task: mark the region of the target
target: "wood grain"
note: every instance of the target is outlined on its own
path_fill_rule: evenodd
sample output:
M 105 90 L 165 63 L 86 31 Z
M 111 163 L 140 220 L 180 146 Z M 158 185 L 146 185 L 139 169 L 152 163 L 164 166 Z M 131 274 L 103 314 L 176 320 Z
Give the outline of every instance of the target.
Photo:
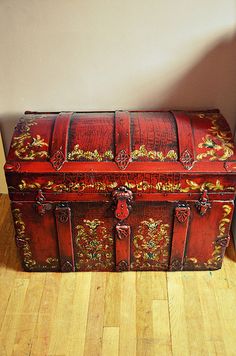
M 235 355 L 236 316 L 236 256 L 231 244 L 228 249 L 222 269 L 214 272 L 179 272 L 175 273 L 155 272 L 104 273 L 88 272 L 63 274 L 59 273 L 29 273 L 21 271 L 16 252 L 12 222 L 10 214 L 8 196 L 1 195 L 0 201 L 0 356 L 12 355 L 21 356 L 29 355 L 36 356 L 84 356 L 149 355 L 158 356 L 199 355 L 203 356 L 222 355 L 227 356 Z

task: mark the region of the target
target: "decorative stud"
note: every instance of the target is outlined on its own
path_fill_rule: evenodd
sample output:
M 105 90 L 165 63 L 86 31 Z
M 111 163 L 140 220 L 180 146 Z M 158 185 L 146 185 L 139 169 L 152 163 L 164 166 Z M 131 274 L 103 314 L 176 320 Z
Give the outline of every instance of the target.
M 72 262 L 69 262 L 68 260 L 64 262 L 61 268 L 61 271 L 64 272 L 69 272 L 73 271 L 73 267 L 71 263 Z
M 207 210 L 211 208 L 211 203 L 209 202 L 209 198 L 207 190 L 204 190 L 200 198 L 195 204 L 196 207 L 200 215 L 202 216 L 206 214 Z
M 115 163 L 116 162 L 118 167 L 122 170 L 125 170 L 130 162 L 131 161 L 131 157 L 130 156 L 126 151 L 126 150 L 122 149 L 124 150 L 118 151 L 120 152 L 116 155 L 115 159 Z
M 60 147 L 60 149 L 54 153 L 50 160 L 50 161 L 52 165 L 55 170 L 60 170 L 63 165 L 65 160 L 65 156 L 63 152 L 62 151 L 62 147 Z
M 128 225 L 121 225 L 117 224 L 116 227 L 117 235 L 120 240 L 127 239 L 130 237 L 130 226 Z
M 178 258 L 174 258 L 171 262 L 170 267 L 170 271 L 181 271 L 183 268 L 182 260 L 181 259 L 177 257 Z
M 180 204 L 176 207 L 175 214 L 176 217 L 180 223 L 185 223 L 190 215 L 190 207 L 188 205 L 184 204 Z
M 128 270 L 128 265 L 127 261 L 123 260 L 121 261 L 120 261 L 116 267 L 116 270 L 119 272 L 128 271 L 129 269 Z
M 194 160 L 193 154 L 187 149 L 181 154 L 180 161 L 185 168 L 189 170 L 193 167 L 195 161 Z

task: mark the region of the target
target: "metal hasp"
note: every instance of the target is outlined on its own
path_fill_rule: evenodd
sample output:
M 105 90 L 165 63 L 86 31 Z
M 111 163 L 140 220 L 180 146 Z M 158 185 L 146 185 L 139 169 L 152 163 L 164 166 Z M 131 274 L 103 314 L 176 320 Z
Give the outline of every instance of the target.
M 207 210 L 211 208 L 211 203 L 209 202 L 209 198 L 207 190 L 204 190 L 200 198 L 195 204 L 196 207 L 200 215 L 203 216 L 206 214 Z
M 131 191 L 126 187 L 125 186 L 121 186 L 112 193 L 112 197 L 116 205 L 115 213 L 115 217 L 118 219 L 122 221 L 128 217 L 132 207 L 131 205 L 133 200 L 133 195 Z
M 35 207 L 38 214 L 42 216 L 43 215 L 45 215 L 46 211 L 51 210 L 52 206 L 50 203 L 44 203 L 44 202 L 46 199 L 43 194 L 41 189 L 39 189 L 35 199 L 36 201 Z

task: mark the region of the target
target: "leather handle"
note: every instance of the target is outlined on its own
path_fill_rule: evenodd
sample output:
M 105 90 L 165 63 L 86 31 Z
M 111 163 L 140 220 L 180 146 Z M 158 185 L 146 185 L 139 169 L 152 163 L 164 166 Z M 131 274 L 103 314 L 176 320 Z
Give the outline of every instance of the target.
M 180 161 L 184 167 L 188 170 L 191 170 L 195 162 L 195 152 L 192 127 L 190 117 L 184 112 L 179 111 L 181 112 L 176 111 L 178 112 L 172 112 L 176 122 L 178 135 L 179 149 Z
M 183 269 L 183 266 L 185 250 L 186 241 L 188 230 L 190 215 L 190 207 L 186 204 L 179 204 L 176 208 L 175 210 L 174 225 L 172 243 L 170 263 L 169 269 L 172 271 L 178 271 Z
M 63 113 L 59 113 L 55 121 L 52 137 L 52 141 L 50 155 L 50 161 L 52 165 L 55 170 L 60 170 L 62 167 L 67 158 L 68 133 L 71 117 L 73 113 L 74 112 L 61 112 Z
M 56 207 L 55 212 L 57 230 L 58 238 L 59 252 L 60 256 L 61 270 L 63 272 L 70 272 L 75 271 L 74 257 L 72 237 L 71 218 L 71 211 L 69 207 L 65 206 L 60 206 L 60 205 Z

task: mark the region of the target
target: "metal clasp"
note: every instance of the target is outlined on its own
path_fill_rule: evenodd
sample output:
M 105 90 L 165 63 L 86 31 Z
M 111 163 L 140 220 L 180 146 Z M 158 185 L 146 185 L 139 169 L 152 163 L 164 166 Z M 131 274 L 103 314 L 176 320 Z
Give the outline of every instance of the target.
M 35 199 L 36 201 L 35 207 L 38 214 L 42 216 L 43 215 L 45 215 L 46 211 L 51 210 L 52 206 L 52 204 L 48 203 L 44 203 L 44 202 L 46 199 L 43 194 L 41 189 L 39 189 Z
M 202 216 L 206 214 L 207 210 L 211 208 L 211 203 L 210 203 L 208 194 L 207 190 L 204 190 L 201 195 L 200 199 L 195 203 L 195 205 L 200 215 Z
M 116 218 L 122 221 L 128 217 L 132 207 L 131 205 L 133 200 L 133 195 L 132 193 L 127 187 L 123 186 L 115 190 L 112 194 L 113 199 L 116 205 L 115 212 L 115 214 L 114 212 Z

